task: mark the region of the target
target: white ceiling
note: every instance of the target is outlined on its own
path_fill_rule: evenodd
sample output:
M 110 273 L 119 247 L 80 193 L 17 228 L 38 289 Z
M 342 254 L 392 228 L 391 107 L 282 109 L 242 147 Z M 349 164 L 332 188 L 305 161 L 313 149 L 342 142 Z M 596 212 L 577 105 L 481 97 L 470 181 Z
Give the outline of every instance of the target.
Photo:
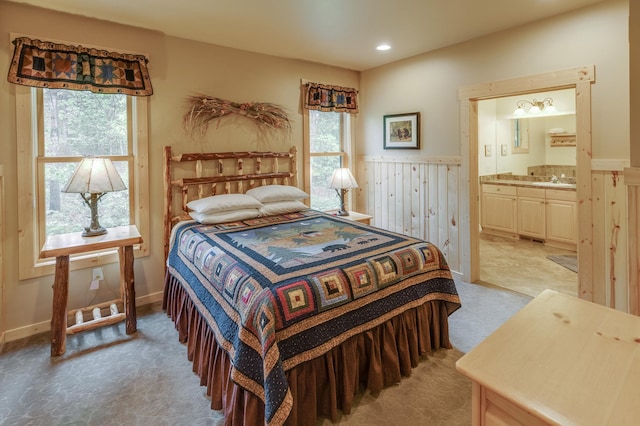
M 14 1 L 159 31 L 169 35 L 282 57 L 306 60 L 360 71 L 419 54 L 600 2 L 605 0 L 181 0 L 14 0 Z M 383 42 L 390 44 L 392 49 L 385 52 L 376 51 L 375 46 Z

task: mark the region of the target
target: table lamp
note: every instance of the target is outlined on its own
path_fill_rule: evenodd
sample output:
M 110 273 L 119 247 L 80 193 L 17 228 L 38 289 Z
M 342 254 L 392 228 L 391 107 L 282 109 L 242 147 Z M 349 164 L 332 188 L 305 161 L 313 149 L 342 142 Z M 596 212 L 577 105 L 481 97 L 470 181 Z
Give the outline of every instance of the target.
M 337 168 L 333 173 L 330 182 L 330 188 L 335 189 L 340 199 L 340 208 L 337 213 L 338 216 L 348 216 L 349 214 L 345 207 L 345 195 L 349 189 L 358 188 L 358 184 L 348 168 Z
M 88 237 L 100 235 L 107 233 L 107 230 L 99 224 L 98 205 L 99 200 L 108 192 L 118 191 L 126 189 L 125 185 L 110 159 L 90 157 L 87 157 L 82 159 L 71 178 L 62 191 L 66 193 L 79 193 L 84 201 L 91 211 L 91 223 L 89 227 L 85 227 L 82 236 Z

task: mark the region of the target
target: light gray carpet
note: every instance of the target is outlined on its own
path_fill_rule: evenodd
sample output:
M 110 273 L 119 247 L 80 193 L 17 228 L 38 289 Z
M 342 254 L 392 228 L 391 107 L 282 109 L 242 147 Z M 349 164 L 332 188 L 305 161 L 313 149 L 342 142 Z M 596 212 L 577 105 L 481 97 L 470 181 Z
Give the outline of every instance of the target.
M 0 355 L 0 425 L 222 425 L 222 415 L 210 409 L 210 401 L 187 359 L 185 346 L 179 343 L 173 323 L 156 304 L 138 309 L 138 333 L 129 337 L 124 332 L 124 323 L 72 336 L 67 339 L 67 352 L 61 357 L 51 359 L 49 333 L 6 344 Z M 450 317 L 450 336 L 455 349 L 439 351 L 425 358 L 409 378 L 375 396 L 363 394 L 349 416 L 343 416 L 339 424 L 360 425 L 428 424 L 433 425 L 470 425 L 470 381 L 455 371 L 455 361 L 465 352 L 471 349 L 529 301 L 529 297 L 500 289 L 457 282 L 463 307 Z M 329 421 L 320 419 L 318 425 L 331 425 Z

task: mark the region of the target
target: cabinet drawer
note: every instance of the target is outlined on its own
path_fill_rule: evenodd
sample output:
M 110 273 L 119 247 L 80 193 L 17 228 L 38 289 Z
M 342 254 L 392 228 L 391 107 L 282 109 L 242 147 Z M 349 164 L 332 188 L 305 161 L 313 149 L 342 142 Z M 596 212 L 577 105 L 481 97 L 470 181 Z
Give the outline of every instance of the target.
M 547 200 L 553 200 L 572 201 L 576 201 L 576 191 L 556 190 L 546 189 L 546 196 Z
M 520 197 L 539 198 L 544 199 L 545 197 L 545 189 L 541 188 L 518 187 L 517 190 L 517 195 Z
M 511 195 L 515 196 L 517 193 L 517 188 L 513 186 L 487 184 L 483 184 L 482 189 L 483 193 L 501 194 L 506 195 Z

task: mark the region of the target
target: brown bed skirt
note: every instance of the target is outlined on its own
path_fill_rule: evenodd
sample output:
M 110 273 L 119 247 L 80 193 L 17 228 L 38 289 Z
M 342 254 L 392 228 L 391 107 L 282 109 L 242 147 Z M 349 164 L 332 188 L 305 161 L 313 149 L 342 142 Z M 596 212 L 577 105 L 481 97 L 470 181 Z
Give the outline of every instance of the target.
M 286 372 L 293 399 L 293 408 L 285 424 L 290 425 L 315 425 L 318 417 L 326 417 L 334 421 L 338 420 L 340 413 L 349 414 L 355 394 L 367 389 L 375 394 L 385 387 L 398 383 L 402 376 L 409 376 L 422 357 L 438 348 L 451 348 L 448 331 L 448 314 L 446 301 L 434 300 L 407 311 L 365 332 L 350 338 L 321 356 L 292 368 Z M 181 342 L 186 343 L 188 359 L 193 362 L 193 370 L 200 378 L 200 384 L 207 387 L 207 393 L 211 398 L 211 409 L 223 411 L 226 425 L 264 425 L 264 404 L 260 398 L 238 386 L 230 380 L 230 362 L 227 353 L 218 346 L 208 325 L 177 280 L 167 273 L 163 305 L 168 315 L 174 322 Z

